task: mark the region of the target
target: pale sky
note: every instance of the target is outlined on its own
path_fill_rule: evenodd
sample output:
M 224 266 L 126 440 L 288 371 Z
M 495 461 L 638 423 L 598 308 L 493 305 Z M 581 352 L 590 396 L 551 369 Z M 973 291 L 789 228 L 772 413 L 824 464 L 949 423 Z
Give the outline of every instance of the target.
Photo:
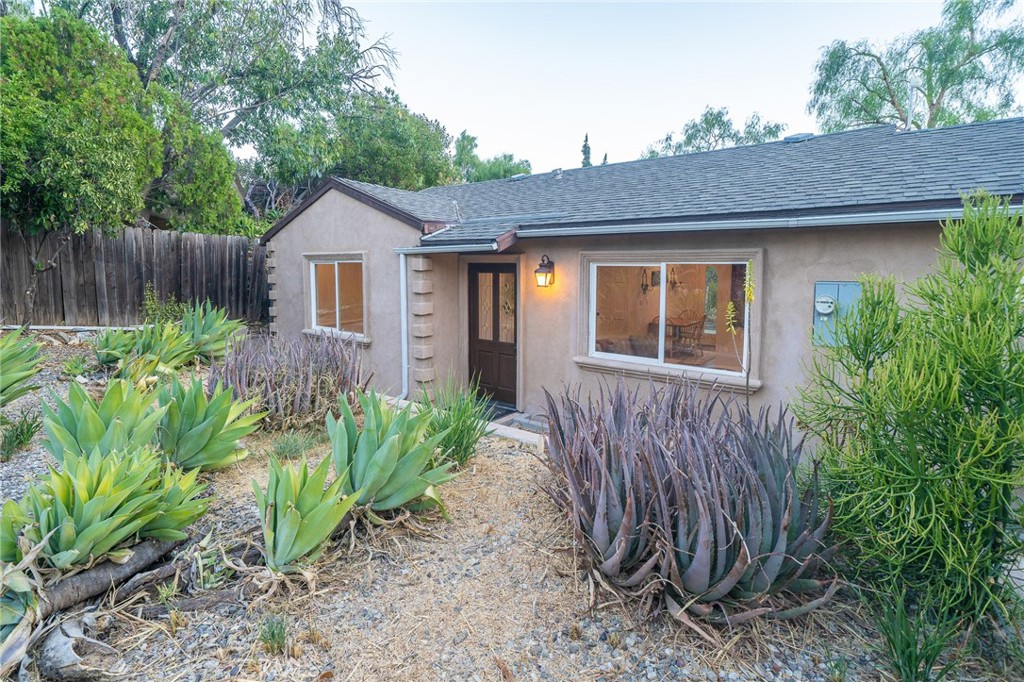
M 814 119 L 805 111 L 819 50 L 836 38 L 884 40 L 940 22 L 941 1 L 854 2 L 677 2 L 673 3 L 521 2 L 351 2 L 366 21 L 369 38 L 390 34 L 389 43 L 399 52 L 393 87 L 412 110 L 440 120 L 454 138 L 464 128 L 477 137 L 482 158 L 506 151 L 531 161 L 534 173 L 580 166 L 583 135 L 588 132 L 595 165 L 607 151 L 609 162 L 635 160 L 650 143 L 699 115 L 707 105 L 727 107 L 739 123 L 756 110 L 765 119 L 787 123 L 787 133 L 816 132 Z

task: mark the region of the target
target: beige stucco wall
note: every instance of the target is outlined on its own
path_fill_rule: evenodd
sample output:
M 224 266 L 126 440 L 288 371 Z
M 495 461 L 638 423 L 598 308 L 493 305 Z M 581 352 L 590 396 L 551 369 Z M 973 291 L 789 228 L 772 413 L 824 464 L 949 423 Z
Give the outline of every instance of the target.
M 458 325 L 440 325 L 436 345 L 459 349 L 455 370 L 464 376 L 467 367 L 466 270 L 469 261 L 514 261 L 520 263 L 519 409 L 531 414 L 544 410 L 543 387 L 556 390 L 567 384 L 581 383 L 589 391 L 614 375 L 575 363 L 574 358 L 586 354 L 586 319 L 581 291 L 584 253 L 593 256 L 630 252 L 649 254 L 655 259 L 667 252 L 756 253 L 760 259 L 756 276 L 758 287 L 751 322 L 751 350 L 755 375 L 762 385 L 750 398 L 753 406 L 791 400 L 803 378 L 802 363 L 810 357 L 814 282 L 855 280 L 863 273 L 880 273 L 905 281 L 915 279 L 934 263 L 940 229 L 937 223 L 716 233 L 686 233 L 643 236 L 533 240 L 520 240 L 513 249 L 519 253 L 496 256 L 464 256 L 435 260 L 435 273 L 450 281 L 457 270 L 459 284 Z M 536 288 L 532 274 L 544 253 L 556 262 L 556 283 L 550 288 Z M 646 381 L 633 376 L 630 381 Z
M 368 343 L 362 347 L 364 375 L 373 372 L 372 385 L 394 395 L 401 391 L 402 377 L 399 257 L 394 248 L 417 246 L 420 235 L 418 230 L 335 190 L 331 190 L 309 206 L 269 241 L 271 271 L 272 329 L 280 335 L 296 335 L 311 327 L 309 258 L 342 254 L 361 254 L 364 261 L 364 305 Z

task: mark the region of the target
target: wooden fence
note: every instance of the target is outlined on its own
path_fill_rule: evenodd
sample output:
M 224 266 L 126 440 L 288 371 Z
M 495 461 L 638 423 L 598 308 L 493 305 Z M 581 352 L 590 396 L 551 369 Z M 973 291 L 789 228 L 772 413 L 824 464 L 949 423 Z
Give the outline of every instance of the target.
M 151 282 L 163 300 L 172 293 L 178 300 L 208 300 L 227 309 L 230 317 L 255 322 L 267 322 L 269 310 L 265 247 L 248 238 L 175 232 L 141 228 L 129 228 L 111 238 L 98 231 L 73 236 L 58 255 L 58 266 L 39 275 L 32 323 L 38 325 L 98 326 L 127 326 L 141 323 L 145 284 Z M 24 293 L 28 285 L 31 269 L 29 254 L 41 237 L 25 238 L 4 226 L 0 231 L 0 318 L 3 324 L 20 324 L 24 309 Z M 58 247 L 60 240 L 55 233 L 45 240 L 39 261 L 45 261 Z

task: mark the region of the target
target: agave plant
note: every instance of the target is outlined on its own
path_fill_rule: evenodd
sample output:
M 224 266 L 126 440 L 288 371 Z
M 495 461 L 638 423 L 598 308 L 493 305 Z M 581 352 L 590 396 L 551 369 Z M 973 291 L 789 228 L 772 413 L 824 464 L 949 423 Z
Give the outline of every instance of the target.
M 224 359 L 229 340 L 244 326 L 240 320 L 228 320 L 226 309 L 214 307 L 208 299 L 203 305 L 197 303 L 186 308 L 181 324 L 182 333 L 189 338 L 201 360 L 207 364 Z
M 275 457 L 271 457 L 268 484 L 265 493 L 254 480 L 253 487 L 263 529 L 265 562 L 270 570 L 279 573 L 290 573 L 299 571 L 302 564 L 315 561 L 322 552 L 324 543 L 329 539 L 356 501 L 356 495 L 344 495 L 345 477 L 341 476 L 325 488 L 331 462 L 326 457 L 311 474 L 304 457 L 298 468 L 283 467 Z
M 358 489 L 358 504 L 374 511 L 390 510 L 409 505 L 436 505 L 444 514 L 444 507 L 435 487 L 455 478 L 456 474 L 448 473 L 454 461 L 430 469 L 431 459 L 437 446 L 448 431 L 443 431 L 429 438 L 425 438 L 431 416 L 428 411 L 412 415 L 412 404 L 397 413 L 373 392 L 368 395 L 357 389 L 356 394 L 363 412 L 364 423 L 361 431 L 357 429 L 354 415 L 343 395 L 339 399 L 340 419 L 329 412 L 325 421 L 332 444 L 332 458 L 337 475 L 345 480 L 345 493 L 352 494 Z
M 126 360 L 133 352 L 136 342 L 136 334 L 135 330 L 107 329 L 95 338 L 92 345 L 96 359 L 102 365 L 113 365 Z
M 78 383 L 71 382 L 67 402 L 53 394 L 54 408 L 43 402 L 42 407 L 45 436 L 43 444 L 59 462 L 68 451 L 82 456 L 98 449 L 103 454 L 114 450 L 135 451 L 152 442 L 166 407 L 153 407 L 154 397 L 152 392 L 138 388 L 124 380 L 112 380 L 107 386 L 102 400 L 97 404 Z
M 0 562 L 0 675 L 6 679 L 21 661 L 31 642 L 31 638 L 38 602 L 38 594 L 42 587 L 42 580 L 37 574 L 35 562 L 36 556 L 43 548 L 42 542 L 33 547 L 23 539 L 24 550 L 20 562 Z
M 30 487 L 19 504 L 8 500 L 0 513 L 0 528 L 7 537 L 0 545 L 0 561 L 16 562 L 22 558 L 16 538 L 22 534 L 30 545 L 44 544 L 40 556 L 45 564 L 61 570 L 90 565 L 103 559 L 123 561 L 131 552 L 124 545 L 142 537 L 165 539 L 184 539 L 182 530 L 205 512 L 208 500 L 195 498 L 206 486 L 196 484 L 196 472 L 185 474 L 167 469 L 152 449 L 144 448 L 133 452 L 102 452 L 95 448 L 88 456 L 66 451 L 61 471 L 51 467 L 49 477 Z
M 231 393 L 218 384 L 208 397 L 200 379 L 194 378 L 186 387 L 175 378 L 171 384 L 162 388 L 157 395 L 157 403 L 165 409 L 157 433 L 158 443 L 168 459 L 183 468 L 211 470 L 227 466 L 246 457 L 249 452 L 241 447 L 239 440 L 254 431 L 265 413 L 247 414 L 254 401 L 234 401 Z
M 130 361 L 126 358 L 121 360 L 121 376 L 128 378 L 133 374 L 138 375 L 140 366 L 149 366 L 154 375 L 169 375 L 195 358 L 197 350 L 190 337 L 184 334 L 178 324 L 171 322 L 163 325 L 153 325 L 142 328 L 136 334 L 133 352 L 136 357 L 136 361 Z
M 32 342 L 28 339 L 21 336 L 21 329 L 0 335 L 0 407 L 39 387 L 30 384 L 29 380 L 40 371 L 39 364 L 41 360 L 39 354 L 42 344 Z

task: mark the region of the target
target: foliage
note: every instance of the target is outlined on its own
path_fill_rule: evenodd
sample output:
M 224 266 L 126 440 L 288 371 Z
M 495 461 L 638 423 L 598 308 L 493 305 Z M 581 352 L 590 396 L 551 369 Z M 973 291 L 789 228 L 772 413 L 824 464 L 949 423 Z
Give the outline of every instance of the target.
M 308 431 L 301 431 L 289 430 L 274 439 L 271 444 L 271 454 L 279 460 L 285 460 L 298 458 L 314 447 L 318 441 L 316 437 Z
M 0 462 L 7 461 L 17 452 L 27 447 L 42 427 L 42 420 L 38 412 L 25 410 L 14 420 L 4 425 L 0 431 Z
M 28 382 L 40 371 L 39 364 L 41 360 L 39 352 L 43 344 L 32 342 L 29 338 L 21 336 L 22 330 L 0 334 L 0 403 L 1 407 L 37 388 Z
M 477 138 L 464 130 L 460 134 L 455 142 L 454 162 L 456 170 L 463 182 L 476 182 L 507 178 L 520 174 L 531 174 L 531 163 L 527 160 L 515 159 L 512 154 L 507 153 L 498 155 L 484 161 L 476 154 Z
M 200 379 L 194 379 L 186 388 L 175 377 L 171 384 L 162 388 L 157 394 L 157 404 L 165 408 L 157 433 L 157 440 L 167 459 L 183 469 L 199 468 L 209 470 L 225 467 L 246 457 L 248 453 L 238 441 L 255 430 L 264 413 L 247 414 L 252 405 L 252 401 L 239 402 L 233 401 L 231 392 L 217 384 L 208 397 Z
M 1024 548 L 1020 533 L 1021 507 L 1015 492 L 1022 487 L 1021 446 L 1024 437 L 1024 283 L 1021 278 L 1024 238 L 1020 213 L 1010 210 L 1009 200 L 978 193 L 965 199 L 963 219 L 945 223 L 938 260 L 932 272 L 908 286 L 904 302 L 891 280 L 866 279 L 858 306 L 834 322 L 834 345 L 820 347 L 808 369 L 809 383 L 801 392 L 800 420 L 819 438 L 823 472 L 835 503 L 835 532 L 849 542 L 860 577 L 896 595 L 908 589 L 942 604 L 945 610 L 971 621 L 991 610 L 1003 616 L 1008 604 L 1017 601 L 1007 575 Z
M 84 375 L 88 372 L 88 365 L 84 356 L 76 355 L 66 359 L 62 364 L 62 372 L 67 376 L 73 378 Z
M 591 149 L 589 143 L 589 135 L 585 134 L 583 145 L 581 149 L 582 157 L 582 168 L 590 167 L 593 165 L 591 161 Z
M 102 399 L 98 404 L 77 382 L 70 383 L 67 403 L 53 393 L 54 408 L 43 401 L 42 406 L 44 431 L 46 435 L 42 443 L 57 461 L 63 461 L 68 452 L 84 457 L 98 449 L 102 456 L 112 451 L 135 452 L 152 442 L 166 407 L 153 407 L 154 397 L 152 392 L 140 389 L 123 380 L 112 380 L 107 386 Z
M 643 158 L 652 158 L 713 150 L 731 147 L 764 143 L 778 139 L 786 127 L 785 124 L 761 120 L 760 116 L 756 111 L 747 119 L 742 129 L 737 128 L 725 107 L 714 109 L 708 105 L 699 118 L 691 120 L 684 124 L 680 140 L 675 137 L 675 133 L 669 132 L 664 138 L 648 148 Z
M 929 682 L 942 680 L 955 668 L 956 660 L 951 661 L 936 671 L 935 669 L 938 659 L 958 633 L 962 624 L 959 620 L 947 613 L 936 613 L 927 608 L 920 608 L 912 613 L 908 610 L 906 593 L 880 599 L 878 606 L 880 613 L 875 623 L 884 641 L 892 671 L 901 682 Z M 938 620 L 934 623 L 930 622 L 932 617 Z
M 136 342 L 136 331 L 108 328 L 96 337 L 92 344 L 95 356 L 100 366 L 113 365 L 129 357 L 134 349 Z
M 182 320 L 189 311 L 189 303 L 178 301 L 174 293 L 168 294 L 166 298 L 161 298 L 151 280 L 145 284 L 142 314 L 142 319 L 145 325 L 156 325 L 160 326 L 169 322 L 177 322 Z M 105 333 L 108 334 L 116 330 L 108 329 Z
M 104 454 L 97 447 L 87 456 L 69 451 L 64 454 L 62 470 L 50 467 L 49 477 L 30 487 L 21 502 L 7 501 L 0 512 L 0 561 L 16 562 L 22 557 L 16 538 L 23 534 L 32 545 L 46 541 L 40 556 L 51 567 L 62 570 L 90 565 L 104 559 L 125 560 L 131 551 L 122 547 L 146 536 L 161 540 L 185 539 L 182 530 L 205 512 L 209 499 L 196 499 L 206 486 L 196 483 L 197 472 L 183 473 L 162 465 L 159 456 L 147 447 L 130 452 L 112 451 Z
M 134 359 L 130 361 L 122 360 L 120 375 L 125 378 L 138 379 L 140 375 L 139 369 L 144 368 L 142 374 L 157 375 L 170 375 L 195 358 L 198 350 L 191 337 L 185 334 L 178 323 L 169 322 L 162 325 L 151 325 L 143 327 L 135 333 Z
M 1015 108 L 1015 83 L 1024 69 L 1024 21 L 999 22 L 1011 9 L 1014 2 L 1005 0 L 945 0 L 940 25 L 898 37 L 888 45 L 874 45 L 865 40 L 851 43 L 841 39 L 824 48 L 817 66 L 808 111 L 816 115 L 819 125 L 826 132 L 873 124 L 896 124 L 906 129 L 930 128 L 999 118 L 1011 114 Z
M 549 394 L 548 465 L 559 481 L 548 492 L 566 510 L 604 582 L 628 594 L 642 595 L 643 608 L 659 608 L 661 600 L 675 617 L 689 624 L 691 615 L 719 623 L 734 624 L 760 615 L 782 619 L 805 613 L 827 600 L 836 588 L 812 577 L 832 553 L 823 542 L 831 514 L 820 515 L 816 476 L 802 486 L 797 483 L 802 444 L 793 439 L 792 421 L 781 415 L 773 421 L 765 410 L 755 419 L 746 408 L 712 397 L 701 401 L 696 386 L 682 385 L 654 388 L 643 398 L 620 381 L 614 389 L 603 388 L 597 399 L 584 401 L 568 390 L 559 403 Z M 793 605 L 784 596 L 818 592 L 827 587 L 822 596 Z
M 253 409 L 268 413 L 265 422 L 269 428 L 290 428 L 322 419 L 339 395 L 349 394 L 359 383 L 359 364 L 357 347 L 353 341 L 324 335 L 313 338 L 307 337 L 293 338 L 250 336 L 230 345 L 223 362 L 211 365 L 208 381 L 214 384 L 221 383 L 232 391 L 235 398 L 254 399 Z
M 325 542 L 329 539 L 356 501 L 356 495 L 343 493 L 346 480 L 344 474 L 325 488 L 331 461 L 327 458 L 310 474 L 304 457 L 298 468 L 283 467 L 276 458 L 270 457 L 269 478 L 266 493 L 253 481 L 253 488 L 263 528 L 265 561 L 270 570 L 279 573 L 298 572 L 300 563 L 310 563 L 320 556 Z
M 424 391 L 420 401 L 420 411 L 430 414 L 426 434 L 429 438 L 444 433 L 438 448 L 441 459 L 453 461 L 457 467 L 464 467 L 474 455 L 479 441 L 491 432 L 488 429 L 489 404 L 478 393 L 478 380 L 463 388 L 452 376 L 445 383 L 435 390 L 432 396 Z
M 20 653 L 27 649 L 31 634 L 32 615 L 38 604 L 38 594 L 42 582 L 35 571 L 35 558 L 42 549 L 42 545 L 38 543 L 35 547 L 25 546 L 18 561 L 0 561 L 0 673 L 5 674 L 20 662 Z
M 345 480 L 343 491 L 356 497 L 360 506 L 368 506 L 371 511 L 385 511 L 407 506 L 436 506 L 444 512 L 443 504 L 435 488 L 456 476 L 448 471 L 455 465 L 453 461 L 432 468 L 434 451 L 445 436 L 445 430 L 426 438 L 431 416 L 428 411 L 413 415 L 411 403 L 397 413 L 373 392 L 368 395 L 357 389 L 356 396 L 362 410 L 364 420 L 362 429 L 357 429 L 354 415 L 344 396 L 338 398 L 339 418 L 328 412 L 326 420 L 327 431 L 332 443 L 332 457 L 336 474 Z
M 202 304 L 186 305 L 181 321 L 181 329 L 183 334 L 190 339 L 190 343 L 196 348 L 198 357 L 207 364 L 223 359 L 227 349 L 228 341 L 245 326 L 240 320 L 228 320 L 226 309 L 214 307 L 209 300 Z
M 287 644 L 287 625 L 284 617 L 280 615 L 276 614 L 265 617 L 260 628 L 260 640 L 267 652 L 272 655 L 279 655 L 285 652 Z
M 9 16 L 0 18 L 0 30 L 4 37 L 0 60 L 0 79 L 5 89 L 0 105 L 0 127 L 4 132 L 4 143 L 0 149 L 2 211 L 16 229 L 28 234 L 65 229 L 81 233 L 93 227 L 113 229 L 133 220 L 142 205 L 142 189 L 159 171 L 158 137 L 147 112 L 150 105 L 132 67 L 120 52 L 91 27 L 59 11 L 50 17 L 28 18 Z

